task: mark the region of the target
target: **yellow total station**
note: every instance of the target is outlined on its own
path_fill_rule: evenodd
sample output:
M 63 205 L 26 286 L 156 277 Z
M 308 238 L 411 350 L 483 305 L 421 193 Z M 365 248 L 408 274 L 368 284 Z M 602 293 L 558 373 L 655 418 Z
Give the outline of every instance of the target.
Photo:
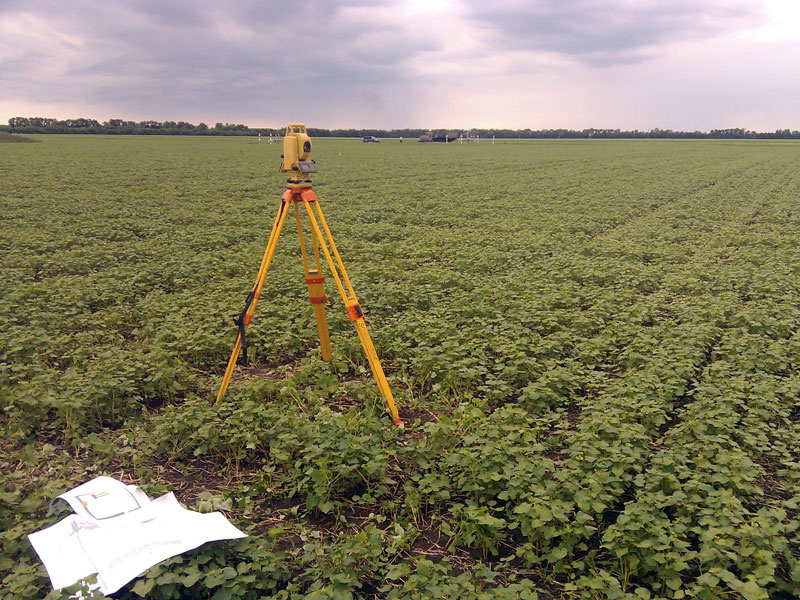
M 309 174 L 316 171 L 315 162 L 310 159 L 311 141 L 303 124 L 291 123 L 286 126 L 280 171 L 288 173 L 287 187 L 282 196 L 254 284 L 247 296 L 243 310 L 233 318 L 238 329 L 234 346 L 230 355 L 216 400 L 218 404 L 229 384 L 241 351 L 243 363 L 247 363 L 246 329 L 250 322 L 283 226 L 289 212 L 294 212 L 309 298 L 314 311 L 322 358 L 327 361 L 331 358 L 330 342 L 324 307 L 327 300 L 324 290 L 321 268 L 321 252 L 326 261 L 349 318 L 353 323 L 381 395 L 385 401 L 393 423 L 402 426 L 400 418 L 387 380 L 365 324 L 362 311 L 312 186 Z M 307 251 L 301 217 L 300 204 L 307 216 L 311 253 Z
M 305 183 L 311 183 L 308 174 L 316 171 L 315 162 L 310 160 L 311 146 L 311 141 L 306 131 L 305 125 L 297 123 L 291 123 L 287 125 L 283 143 L 282 162 L 278 171 L 291 173 L 286 183 L 291 186 L 296 186 Z

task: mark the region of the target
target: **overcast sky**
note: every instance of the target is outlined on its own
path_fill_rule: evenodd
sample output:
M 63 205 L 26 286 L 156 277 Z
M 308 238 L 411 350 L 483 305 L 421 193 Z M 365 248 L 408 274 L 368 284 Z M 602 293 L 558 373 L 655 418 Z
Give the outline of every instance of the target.
M 732 127 L 769 131 L 779 128 L 800 129 L 800 0 L 374 0 L 281 2 L 273 0 L 0 0 L 0 123 L 17 116 L 110 118 L 243 123 L 248 125 L 279 127 L 291 120 L 317 127 L 575 128 L 596 127 L 697 130 Z

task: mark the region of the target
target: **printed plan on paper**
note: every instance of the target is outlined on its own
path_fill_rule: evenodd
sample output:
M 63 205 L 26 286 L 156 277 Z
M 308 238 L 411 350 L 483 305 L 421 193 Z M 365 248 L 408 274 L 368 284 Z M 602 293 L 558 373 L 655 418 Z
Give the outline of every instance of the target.
M 161 561 L 211 541 L 246 537 L 219 512 L 203 514 L 187 510 L 180 505 L 171 492 L 151 501 L 137 486 L 126 485 L 110 477 L 100 476 L 59 496 L 71 506 L 76 513 L 48 528 L 29 535 L 29 539 L 44 565 L 55 589 L 65 588 L 96 572 L 99 590 L 105 594 L 113 593 L 147 569 Z

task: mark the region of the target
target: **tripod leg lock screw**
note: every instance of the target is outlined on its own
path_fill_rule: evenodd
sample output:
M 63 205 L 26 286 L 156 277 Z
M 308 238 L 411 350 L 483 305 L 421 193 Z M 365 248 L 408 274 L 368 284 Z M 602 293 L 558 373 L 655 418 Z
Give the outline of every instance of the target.
M 355 321 L 359 318 L 363 317 L 363 313 L 361 307 L 356 301 L 355 303 L 347 305 L 346 308 L 348 316 L 351 321 Z

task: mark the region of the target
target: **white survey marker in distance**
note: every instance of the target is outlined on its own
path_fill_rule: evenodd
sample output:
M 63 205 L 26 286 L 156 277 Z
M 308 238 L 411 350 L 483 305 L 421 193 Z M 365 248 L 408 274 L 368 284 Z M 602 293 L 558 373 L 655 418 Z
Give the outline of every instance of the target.
M 187 510 L 180 505 L 171 492 L 152 500 L 136 486 L 124 484 L 110 477 L 100 476 L 57 497 L 69 503 L 75 513 L 46 529 L 30 534 L 29 540 L 45 566 L 54 588 L 60 589 L 96 573 L 99 590 L 104 594 L 111 594 L 157 563 L 211 541 L 247 537 L 218 512 L 203 514 Z

